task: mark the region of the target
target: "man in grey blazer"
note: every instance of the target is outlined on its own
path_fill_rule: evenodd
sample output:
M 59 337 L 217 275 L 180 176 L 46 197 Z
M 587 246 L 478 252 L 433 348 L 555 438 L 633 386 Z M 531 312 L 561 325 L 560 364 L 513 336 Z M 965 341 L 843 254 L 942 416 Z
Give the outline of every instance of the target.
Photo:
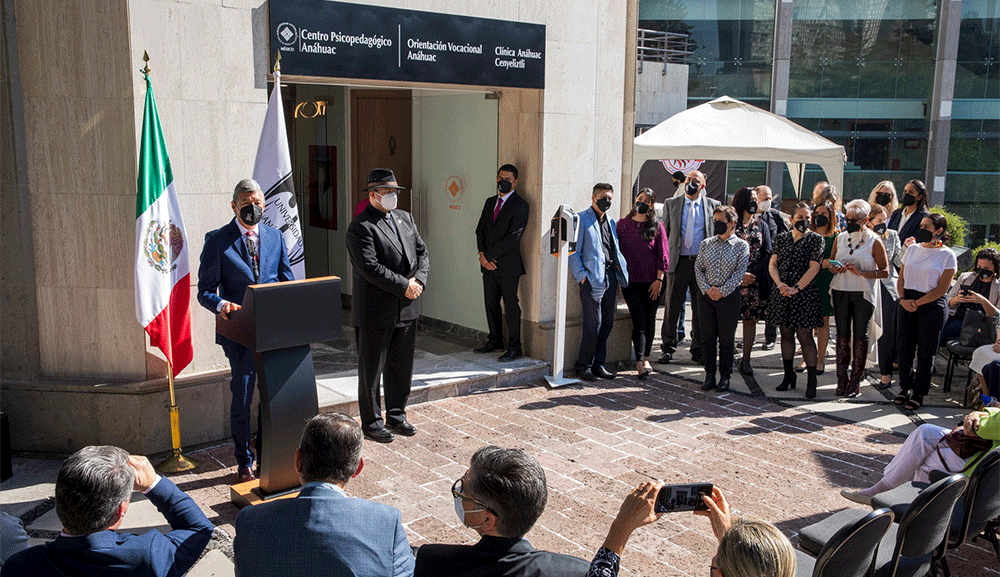
M 701 171 L 693 171 L 688 174 L 683 189 L 685 194 L 667 199 L 664 203 L 664 214 L 663 223 L 668 236 L 670 260 L 667 275 L 666 309 L 661 327 L 661 354 L 657 363 L 670 363 L 677 347 L 677 324 L 685 299 L 685 293 L 690 289 L 692 310 L 698 311 L 698 301 L 701 297 L 694 275 L 694 262 L 698 254 L 701 241 L 713 235 L 713 210 L 721 203 L 705 196 L 706 177 Z M 697 314 L 692 314 L 692 337 L 691 352 L 693 360 L 700 364 L 700 325 Z
M 401 512 L 393 507 L 350 496 L 344 490 L 350 479 L 360 473 L 364 464 L 361 454 L 363 436 L 361 427 L 352 418 L 340 413 L 323 413 L 314 417 L 307 423 L 294 458 L 303 486 L 295 499 L 282 499 L 245 508 L 237 515 L 234 545 L 236 576 L 287 577 L 298 575 L 347 577 L 352 576 L 383 577 L 413 575 L 414 558 L 401 522 Z

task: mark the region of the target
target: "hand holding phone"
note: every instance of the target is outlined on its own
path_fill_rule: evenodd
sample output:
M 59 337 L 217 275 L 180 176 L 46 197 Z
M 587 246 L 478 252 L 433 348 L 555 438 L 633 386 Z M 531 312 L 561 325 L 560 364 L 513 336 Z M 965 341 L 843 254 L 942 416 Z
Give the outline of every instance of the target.
M 655 512 L 703 511 L 709 509 L 701 497 L 705 496 L 711 497 L 713 493 L 713 484 L 709 483 L 666 485 L 658 492 L 655 508 Z
M 844 268 L 844 265 L 839 261 L 834 259 L 830 259 L 829 262 L 829 267 L 832 269 L 840 269 Z

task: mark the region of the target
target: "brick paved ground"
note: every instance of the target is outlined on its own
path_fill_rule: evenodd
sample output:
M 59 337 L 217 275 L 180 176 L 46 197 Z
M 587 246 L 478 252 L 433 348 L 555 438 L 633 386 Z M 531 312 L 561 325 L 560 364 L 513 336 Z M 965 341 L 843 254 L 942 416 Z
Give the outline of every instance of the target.
M 598 548 L 623 496 L 638 482 L 652 478 L 674 483 L 710 481 L 723 488 L 735 510 L 775 522 L 793 541 L 798 529 L 850 504 L 837 494 L 842 486 L 866 486 L 876 477 L 904 440 L 898 436 L 832 420 L 735 393 L 720 396 L 700 393 L 696 384 L 656 374 L 644 382 L 626 378 L 555 390 L 536 385 L 502 389 L 414 406 L 408 413 L 421 434 L 386 445 L 366 443 L 364 472 L 348 486 L 348 493 L 399 507 L 413 545 L 434 542 L 474 543 L 477 534 L 460 526 L 451 505 L 450 486 L 465 470 L 471 453 L 486 444 L 525 448 L 544 465 L 550 490 L 547 509 L 528 537 L 534 546 L 589 559 Z M 716 544 L 706 519 L 679 512 L 637 531 L 624 554 L 622 575 L 665 576 L 705 575 Z M 236 510 L 228 502 L 228 484 L 235 478 L 228 444 L 194 454 L 207 462 L 193 474 L 178 476 L 175 480 L 197 500 L 212 520 L 232 536 Z M 986 544 L 970 544 L 949 555 L 955 577 L 999 574 L 996 558 Z

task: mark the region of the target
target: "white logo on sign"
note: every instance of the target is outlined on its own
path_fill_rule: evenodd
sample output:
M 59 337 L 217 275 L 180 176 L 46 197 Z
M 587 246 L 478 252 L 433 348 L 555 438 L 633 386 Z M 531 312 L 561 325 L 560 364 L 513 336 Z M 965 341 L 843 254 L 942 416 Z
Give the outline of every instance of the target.
M 282 22 L 277 29 L 277 36 L 280 42 L 285 45 L 293 45 L 298 34 L 295 26 L 287 22 Z

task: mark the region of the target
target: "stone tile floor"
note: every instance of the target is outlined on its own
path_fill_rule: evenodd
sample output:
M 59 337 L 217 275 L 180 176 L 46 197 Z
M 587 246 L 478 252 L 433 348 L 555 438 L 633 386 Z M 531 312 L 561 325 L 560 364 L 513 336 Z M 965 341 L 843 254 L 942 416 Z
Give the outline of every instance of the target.
M 643 382 L 630 377 L 550 390 L 539 383 L 515 385 L 413 406 L 408 414 L 421 433 L 387 445 L 365 444 L 366 468 L 347 488 L 350 494 L 399 507 L 412 545 L 434 542 L 473 543 L 477 535 L 460 525 L 454 513 L 449 490 L 454 479 L 462 475 L 473 451 L 486 444 L 521 447 L 534 454 L 545 468 L 550 492 L 546 511 L 527 537 L 537 547 L 589 558 L 599 546 L 623 496 L 638 482 L 649 478 L 678 482 L 710 481 L 723 488 L 736 511 L 772 521 L 794 541 L 797 530 L 835 511 L 855 505 L 838 496 L 839 488 L 864 486 L 876 479 L 913 424 L 892 431 L 831 419 L 822 411 L 844 403 L 822 402 L 804 408 L 734 391 L 725 394 L 700 392 L 695 374 L 684 375 L 681 364 L 669 367 L 678 375 L 655 374 Z M 636 532 L 623 557 L 623 575 L 670 576 L 705 575 L 716 544 L 705 519 L 678 512 Z M 198 576 L 233 574 L 227 556 L 237 510 L 228 502 L 228 484 L 235 481 L 229 445 L 225 444 L 190 453 L 203 464 L 192 472 L 172 479 L 193 497 L 219 529 L 211 550 L 190 574 Z M 34 538 L 51 538 L 51 489 L 58 461 L 18 456 L 15 477 L 0 485 L 3 491 L 2 508 L 24 518 Z M 997 559 L 985 543 L 971 543 L 948 555 L 954 576 L 1000 575 Z M 160 523 L 140 506 L 130 508 L 129 528 L 150 527 Z

